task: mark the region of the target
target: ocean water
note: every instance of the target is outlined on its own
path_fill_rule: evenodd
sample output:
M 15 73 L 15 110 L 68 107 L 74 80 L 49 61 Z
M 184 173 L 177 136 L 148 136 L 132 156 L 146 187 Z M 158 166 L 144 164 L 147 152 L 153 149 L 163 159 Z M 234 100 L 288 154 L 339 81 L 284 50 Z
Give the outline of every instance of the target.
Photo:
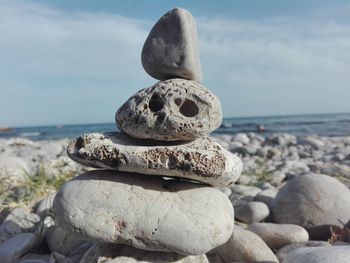
M 235 134 L 241 132 L 257 132 L 257 125 L 263 126 L 266 130 L 260 134 L 267 137 L 273 133 L 290 133 L 299 136 L 304 136 L 314 134 L 322 136 L 350 136 L 350 113 L 344 113 L 340 114 L 329 114 L 307 115 L 285 116 L 258 117 L 236 118 L 225 118 L 220 128 L 216 130 L 213 134 Z M 43 140 L 67 138 L 74 138 L 84 133 L 112 131 L 116 131 L 117 129 L 114 123 L 108 123 L 106 124 L 94 124 L 74 125 L 52 126 L 28 127 L 23 127 L 15 128 L 11 131 L 4 132 L 0 132 L 0 138 L 22 137 L 34 140 Z

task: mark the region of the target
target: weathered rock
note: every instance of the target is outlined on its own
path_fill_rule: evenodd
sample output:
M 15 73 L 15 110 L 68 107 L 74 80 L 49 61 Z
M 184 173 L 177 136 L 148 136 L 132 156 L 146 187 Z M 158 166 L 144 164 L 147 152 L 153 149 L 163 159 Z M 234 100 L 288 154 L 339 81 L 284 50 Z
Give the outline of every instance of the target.
M 316 174 L 308 174 L 306 175 L 301 175 L 288 182 L 286 185 L 281 188 L 273 203 L 273 214 L 275 222 L 280 223 L 298 224 L 299 225 L 308 227 L 328 224 L 335 225 L 339 225 L 348 221 L 350 217 L 350 190 L 336 179 L 326 175 Z
M 278 249 L 286 245 L 294 243 L 304 242 L 308 241 L 309 237 L 308 232 L 302 227 L 297 225 L 287 224 L 260 223 L 255 223 L 248 226 L 247 230 L 251 231 L 260 236 L 271 249 Z
M 285 259 L 288 254 L 294 250 L 299 248 L 306 247 L 324 247 L 331 246 L 330 243 L 323 241 L 307 241 L 309 242 L 305 242 L 290 244 L 285 246 L 281 248 L 277 251 L 276 255 L 280 262 L 284 262 Z
M 127 244 L 141 249 L 159 251 L 172 251 L 185 255 L 197 255 L 202 254 L 226 242 L 232 233 L 234 216 L 232 206 L 228 198 L 220 191 L 211 187 L 175 180 L 165 180 L 159 177 L 108 171 L 92 171 L 81 175 L 64 185 L 55 197 L 53 208 L 55 219 L 60 227 L 77 234 L 83 237 L 101 241 Z
M 99 242 L 88 250 L 85 254 L 80 263 L 90 263 L 103 262 L 100 260 L 105 260 L 111 263 L 121 263 L 144 262 L 157 262 L 161 263 L 165 262 L 188 263 L 209 263 L 205 255 L 187 256 L 180 255 L 176 253 L 170 252 L 149 251 L 137 249 L 132 247 L 107 243 L 103 243 Z
M 124 103 L 118 110 L 115 117 L 118 128 L 134 138 L 162 140 L 163 141 L 192 140 L 206 135 L 220 126 L 222 119 L 222 115 L 221 106 L 218 98 L 203 86 L 195 81 L 180 79 L 172 79 L 159 82 L 149 88 L 144 89 L 138 92 Z
M 203 182 L 214 186 L 223 187 L 229 185 L 238 179 L 243 166 L 241 160 L 236 156 L 224 149 L 215 141 L 207 137 L 198 139 L 187 143 L 175 143 L 159 144 L 159 142 L 134 139 L 122 133 L 117 132 L 102 135 L 98 133 L 87 134 L 80 137 L 73 141 L 68 148 L 68 155 L 74 160 L 82 164 L 94 167 L 105 168 L 129 172 L 172 177 L 176 177 Z
M 238 226 L 235 226 L 233 233 L 230 239 L 223 245 L 216 248 L 209 253 L 211 254 L 218 255 L 224 263 L 235 262 L 278 262 L 278 260 L 274 254 L 261 238 L 252 232 L 245 230 Z
M 30 233 L 23 233 L 14 236 L 6 240 L 0 244 L 0 263 L 17 263 L 19 258 L 27 252 L 34 246 L 36 242 L 36 238 L 34 234 Z
M 13 236 L 20 233 L 27 232 L 34 232 L 35 228 L 35 225 L 39 222 L 40 218 L 36 214 L 30 213 L 27 209 L 19 207 L 18 208 L 14 208 L 6 217 L 3 222 L 0 226 L 0 243 Z
M 200 63 L 199 54 L 196 25 L 193 17 L 187 10 L 179 8 L 175 8 L 161 17 L 152 29 L 143 47 L 142 54 L 142 64 L 146 72 L 151 76 L 160 80 L 165 80 L 173 78 L 181 78 L 193 80 L 200 82 L 202 78 L 201 64 Z
M 256 222 L 260 222 L 267 218 L 269 215 L 269 209 L 267 205 L 265 203 L 261 202 L 254 201 L 252 202 L 246 202 L 240 205 L 236 206 L 235 207 L 235 218 L 240 221 L 249 224 Z
M 302 263 L 348 263 L 350 259 L 350 250 L 349 246 L 332 246 L 330 247 L 314 247 L 300 248 L 295 250 L 288 254 L 283 263 L 297 263 L 295 262 Z
M 56 193 L 54 193 L 47 196 L 38 202 L 38 203 L 35 210 L 36 214 L 40 216 L 40 218 L 43 218 L 47 216 L 52 215 L 52 204 Z

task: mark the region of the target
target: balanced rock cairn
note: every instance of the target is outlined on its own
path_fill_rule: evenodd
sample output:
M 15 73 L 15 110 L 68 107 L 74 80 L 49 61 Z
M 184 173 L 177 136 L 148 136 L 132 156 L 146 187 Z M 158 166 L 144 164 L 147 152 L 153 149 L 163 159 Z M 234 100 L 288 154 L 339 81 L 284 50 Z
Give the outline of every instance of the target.
M 56 220 L 60 227 L 69 233 L 78 235 L 83 238 L 99 242 L 86 253 L 81 262 L 97 262 L 97 257 L 114 257 L 113 262 L 126 262 L 125 257 L 138 257 L 138 260 L 164 260 L 161 262 L 207 262 L 205 253 L 225 243 L 232 235 L 234 223 L 234 213 L 232 205 L 226 195 L 214 187 L 225 187 L 236 181 L 240 175 L 242 168 L 241 160 L 208 137 L 208 133 L 219 127 L 223 118 L 220 103 L 217 97 L 199 83 L 202 77 L 198 48 L 195 20 L 187 10 L 177 8 L 170 11 L 160 18 L 151 31 L 142 49 L 142 64 L 147 73 L 160 81 L 151 87 L 139 91 L 122 105 L 116 113 L 116 123 L 121 132 L 86 134 L 71 142 L 68 148 L 68 155 L 77 162 L 95 168 L 103 168 L 85 173 L 66 183 L 60 190 L 55 198 L 53 207 Z

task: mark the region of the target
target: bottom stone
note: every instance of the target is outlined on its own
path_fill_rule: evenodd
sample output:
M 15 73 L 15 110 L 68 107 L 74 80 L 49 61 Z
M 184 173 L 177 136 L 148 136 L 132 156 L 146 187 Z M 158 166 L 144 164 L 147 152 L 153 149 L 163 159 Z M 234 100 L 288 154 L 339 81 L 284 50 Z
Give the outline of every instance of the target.
M 170 252 L 158 252 L 142 250 L 127 246 L 108 243 L 98 243 L 89 249 L 85 254 L 80 262 L 81 263 L 96 263 L 100 262 L 119 263 L 149 262 L 155 263 L 157 262 L 162 263 L 166 262 L 173 263 L 209 263 L 205 255 L 186 256 L 180 255 L 176 253 Z
M 64 229 L 89 239 L 130 245 L 142 249 L 156 251 L 172 251 L 184 255 L 197 255 L 204 254 L 210 250 L 226 242 L 232 234 L 234 214 L 231 202 L 221 191 L 207 186 L 175 180 L 166 180 L 160 177 L 102 170 L 87 172 L 68 182 L 58 192 L 54 201 L 53 208 L 56 222 Z

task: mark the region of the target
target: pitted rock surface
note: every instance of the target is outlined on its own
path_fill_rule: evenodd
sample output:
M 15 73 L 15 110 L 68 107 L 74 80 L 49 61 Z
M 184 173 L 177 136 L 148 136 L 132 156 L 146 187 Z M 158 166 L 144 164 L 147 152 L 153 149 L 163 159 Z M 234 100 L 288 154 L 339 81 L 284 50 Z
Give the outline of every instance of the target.
M 192 183 L 175 180 L 166 180 L 159 177 L 102 170 L 87 172 L 66 183 L 57 194 L 53 205 L 53 209 L 56 221 L 60 227 L 71 233 L 75 233 L 83 238 L 107 242 L 125 244 L 142 249 L 156 251 L 172 251 L 184 255 L 198 255 L 203 254 L 227 241 L 232 233 L 234 215 L 232 206 L 228 198 L 220 191 L 214 188 Z
M 151 139 L 167 141 L 186 140 L 191 140 L 205 136 L 212 131 L 219 127 L 222 121 L 222 112 L 220 103 L 218 98 L 202 85 L 194 81 L 179 79 L 172 79 L 159 82 L 149 88 L 143 89 L 127 100 L 118 110 L 115 117 L 118 128 L 132 137 L 144 139 Z
M 80 263 L 94 263 L 98 262 L 119 263 L 133 263 L 140 262 L 144 263 L 148 262 L 157 263 L 164 263 L 166 262 L 171 263 L 208 263 L 207 257 L 204 255 L 185 256 L 172 252 L 167 252 L 149 251 L 137 249 L 129 246 L 119 245 L 111 243 L 103 243 L 99 242 L 88 250 L 85 254 Z
M 154 175 L 180 178 L 197 181 L 220 187 L 226 186 L 236 181 L 240 175 L 243 166 L 241 160 L 235 155 L 225 150 L 214 140 L 207 137 L 198 139 L 190 142 L 172 142 L 162 143 L 151 140 L 144 140 L 134 139 L 120 132 L 102 134 L 96 133 L 86 134 L 72 141 L 68 147 L 68 155 L 75 161 L 85 165 L 97 168 L 103 168 L 131 172 Z
M 146 72 L 151 76 L 160 80 L 164 80 L 177 77 L 181 78 L 194 80 L 199 82 L 202 78 L 201 64 L 200 64 L 198 44 L 198 39 L 195 20 L 188 11 L 180 8 L 176 8 L 168 12 L 163 16 L 159 20 L 152 29 L 143 47 L 142 54 L 142 64 Z

